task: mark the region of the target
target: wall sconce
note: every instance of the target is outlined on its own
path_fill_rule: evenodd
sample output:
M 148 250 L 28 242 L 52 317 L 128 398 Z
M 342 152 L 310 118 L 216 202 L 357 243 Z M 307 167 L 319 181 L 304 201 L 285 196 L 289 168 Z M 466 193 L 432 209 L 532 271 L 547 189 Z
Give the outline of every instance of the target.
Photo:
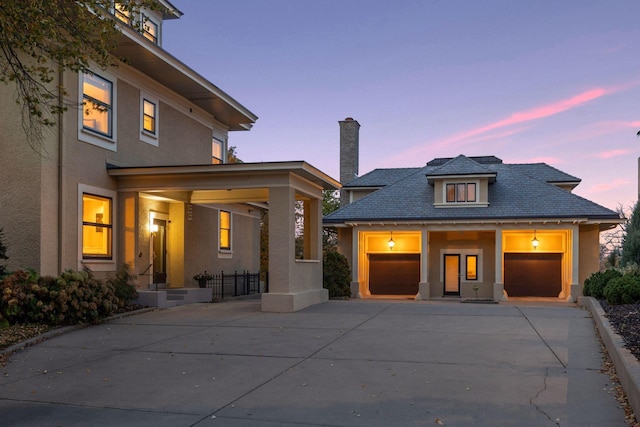
M 539 240 L 537 239 L 536 230 L 534 230 L 534 237 L 531 242 L 532 245 L 534 250 L 536 250 L 539 244 Z
M 155 235 L 158 231 L 158 225 L 156 224 L 151 224 L 150 227 L 150 231 L 152 235 Z
M 392 250 L 395 245 L 395 241 L 393 239 L 392 234 L 392 230 L 390 233 L 390 238 L 388 242 L 389 249 Z

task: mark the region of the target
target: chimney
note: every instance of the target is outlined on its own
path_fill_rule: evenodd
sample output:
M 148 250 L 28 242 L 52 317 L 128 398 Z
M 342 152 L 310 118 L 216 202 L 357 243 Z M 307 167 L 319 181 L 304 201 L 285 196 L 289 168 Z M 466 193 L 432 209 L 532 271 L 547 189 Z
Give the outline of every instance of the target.
M 351 117 L 347 117 L 343 121 L 339 121 L 340 131 L 340 181 L 342 185 L 347 184 L 358 176 L 359 170 L 358 166 L 359 156 L 359 130 L 360 126 L 358 122 Z M 341 189 L 340 204 L 341 208 L 349 203 L 349 198 L 345 191 Z

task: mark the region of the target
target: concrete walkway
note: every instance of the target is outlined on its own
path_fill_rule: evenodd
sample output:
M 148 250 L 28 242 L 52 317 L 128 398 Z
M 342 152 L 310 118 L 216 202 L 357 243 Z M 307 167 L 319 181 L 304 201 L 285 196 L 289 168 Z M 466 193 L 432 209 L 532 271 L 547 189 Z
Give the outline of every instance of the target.
M 16 353 L 6 367 L 0 369 L 0 426 L 270 426 L 274 427 L 309 426 L 626 426 L 608 376 L 600 372 L 602 355 L 589 312 L 567 304 L 512 303 L 495 305 L 401 301 L 353 300 L 323 303 L 292 314 L 261 313 L 258 301 L 241 301 L 212 304 L 194 304 L 127 317 L 96 326 L 67 333 Z

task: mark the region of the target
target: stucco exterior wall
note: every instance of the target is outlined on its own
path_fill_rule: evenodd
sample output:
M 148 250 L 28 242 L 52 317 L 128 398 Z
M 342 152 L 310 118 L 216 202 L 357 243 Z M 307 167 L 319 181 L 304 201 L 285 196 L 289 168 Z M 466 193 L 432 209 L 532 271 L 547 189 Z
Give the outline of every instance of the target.
M 585 280 L 592 274 L 599 271 L 599 229 L 598 225 L 582 225 L 579 229 L 579 282 L 581 286 L 583 285 Z
M 0 84 L 0 118 L 0 149 L 3 161 L 0 167 L 0 181 L 3 187 L 0 193 L 0 226 L 3 230 L 3 242 L 7 248 L 9 259 L 6 264 L 9 270 L 20 268 L 31 268 L 44 274 L 51 274 L 57 272 L 57 247 L 58 197 L 57 180 L 58 148 L 57 144 L 58 132 L 57 127 L 43 129 L 41 146 L 30 147 L 24 133 L 20 111 L 14 101 L 16 92 L 13 84 Z M 54 93 L 57 80 L 50 84 Z

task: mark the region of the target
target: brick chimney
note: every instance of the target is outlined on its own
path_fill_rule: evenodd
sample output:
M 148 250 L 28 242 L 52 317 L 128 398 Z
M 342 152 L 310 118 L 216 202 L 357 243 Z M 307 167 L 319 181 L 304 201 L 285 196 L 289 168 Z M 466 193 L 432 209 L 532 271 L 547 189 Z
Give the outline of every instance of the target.
M 358 122 L 351 117 L 347 117 L 343 121 L 339 121 L 340 131 L 340 181 L 342 185 L 347 184 L 358 176 L 359 170 L 358 161 L 359 163 L 359 130 L 360 126 Z M 349 199 L 344 190 L 341 190 L 340 201 L 340 207 L 346 206 L 349 202 Z

